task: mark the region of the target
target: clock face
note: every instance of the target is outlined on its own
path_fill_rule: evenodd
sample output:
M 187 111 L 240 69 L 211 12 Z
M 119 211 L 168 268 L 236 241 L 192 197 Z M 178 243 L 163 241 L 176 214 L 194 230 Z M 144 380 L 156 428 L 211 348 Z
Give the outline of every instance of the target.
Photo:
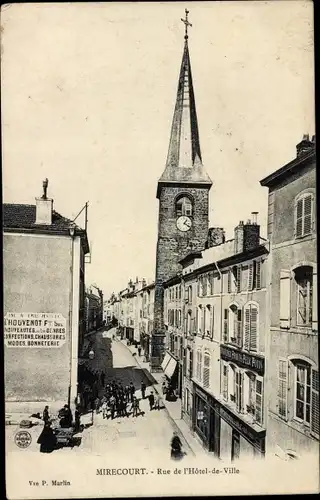
M 185 232 L 191 229 L 192 223 L 191 219 L 187 216 L 180 216 L 177 220 L 177 227 L 180 231 Z

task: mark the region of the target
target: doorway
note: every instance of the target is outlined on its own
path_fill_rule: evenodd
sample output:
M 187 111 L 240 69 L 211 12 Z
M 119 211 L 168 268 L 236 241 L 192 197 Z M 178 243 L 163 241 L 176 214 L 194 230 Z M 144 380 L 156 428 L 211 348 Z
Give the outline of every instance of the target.
M 232 432 L 232 438 L 231 455 L 231 459 L 232 461 L 236 460 L 240 458 L 240 435 L 237 431 L 233 429 Z

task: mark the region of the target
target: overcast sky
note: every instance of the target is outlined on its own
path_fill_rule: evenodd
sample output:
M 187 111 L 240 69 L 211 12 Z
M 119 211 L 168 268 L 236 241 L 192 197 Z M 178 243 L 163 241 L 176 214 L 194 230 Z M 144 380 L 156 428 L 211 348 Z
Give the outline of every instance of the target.
M 267 190 L 258 181 L 295 157 L 295 147 L 305 133 L 314 134 L 313 41 L 312 1 L 286 0 L 267 2 L 213 2 L 117 4 L 29 4 L 8 6 L 2 13 L 2 110 L 4 202 L 33 204 L 35 197 L 42 194 L 42 181 L 47 176 L 49 180 L 48 195 L 54 199 L 54 209 L 72 219 L 89 200 L 88 237 L 92 247 L 92 263 L 86 267 L 86 284 L 95 283 L 108 294 L 125 287 L 130 276 L 154 279 L 158 208 L 156 185 L 165 165 L 183 47 L 184 26 L 181 21 L 186 7 L 190 10 L 189 46 L 198 119 L 203 163 L 214 184 L 210 193 L 210 225 L 224 227 L 230 238 L 238 221 L 249 219 L 251 211 L 258 211 L 263 236 L 266 236 Z

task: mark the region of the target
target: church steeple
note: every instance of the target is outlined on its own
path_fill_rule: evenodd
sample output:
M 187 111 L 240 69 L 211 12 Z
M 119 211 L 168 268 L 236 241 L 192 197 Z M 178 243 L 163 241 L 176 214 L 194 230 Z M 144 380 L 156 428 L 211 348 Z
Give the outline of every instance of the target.
M 157 196 L 158 198 L 163 184 L 180 183 L 194 184 L 193 183 L 209 186 L 212 186 L 212 181 L 204 169 L 202 162 L 196 109 L 189 52 L 188 43 L 188 27 L 192 26 L 188 21 L 188 12 L 186 9 L 186 19 L 181 19 L 185 25 L 185 39 L 184 48 L 179 78 L 176 101 L 173 118 L 168 152 L 165 170 L 159 180 Z

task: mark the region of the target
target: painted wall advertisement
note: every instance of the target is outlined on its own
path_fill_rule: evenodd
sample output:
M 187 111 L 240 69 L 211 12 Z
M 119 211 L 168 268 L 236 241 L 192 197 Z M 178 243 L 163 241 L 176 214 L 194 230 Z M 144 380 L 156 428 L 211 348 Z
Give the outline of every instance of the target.
M 59 313 L 16 313 L 8 312 L 4 318 L 4 338 L 5 346 L 9 348 L 60 348 L 66 341 L 66 318 Z

